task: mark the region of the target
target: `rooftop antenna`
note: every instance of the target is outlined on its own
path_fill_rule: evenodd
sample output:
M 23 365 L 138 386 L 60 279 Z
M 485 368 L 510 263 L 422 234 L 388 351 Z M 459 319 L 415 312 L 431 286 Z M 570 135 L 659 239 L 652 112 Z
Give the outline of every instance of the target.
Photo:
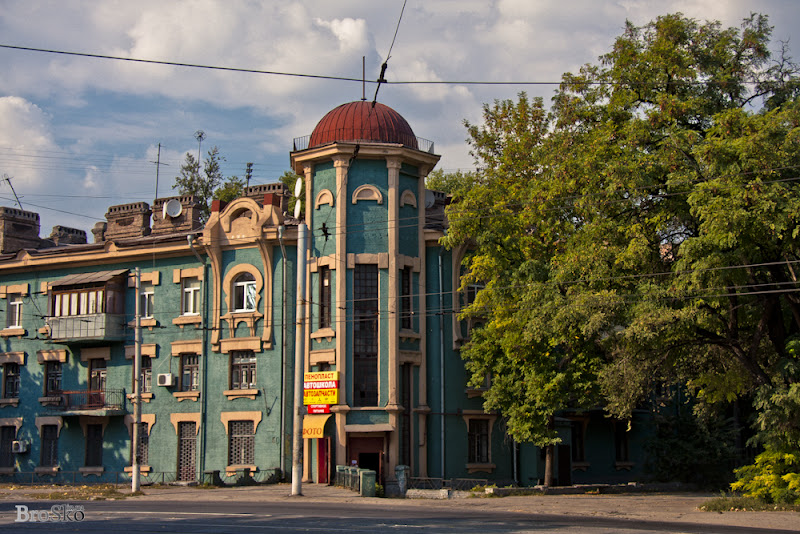
M 11 182 L 11 177 L 10 177 L 6 174 L 3 175 L 3 180 L 8 183 L 16 200 L 16 204 L 18 205 L 20 209 L 23 209 L 20 200 L 15 191 Z
M 155 185 L 155 195 L 154 199 L 158 199 L 158 189 L 159 177 L 160 165 L 164 165 L 168 166 L 168 164 L 160 162 L 161 143 L 159 143 L 158 148 L 157 161 L 150 161 L 155 164 L 157 168 L 156 180 Z
M 362 56 L 362 96 L 361 100 L 366 102 L 365 89 L 365 56 Z
M 200 168 L 201 154 L 201 146 L 202 142 L 206 137 L 206 133 L 202 130 L 197 130 L 194 134 L 195 139 L 198 141 L 198 160 L 197 158 L 198 166 L 198 173 Z

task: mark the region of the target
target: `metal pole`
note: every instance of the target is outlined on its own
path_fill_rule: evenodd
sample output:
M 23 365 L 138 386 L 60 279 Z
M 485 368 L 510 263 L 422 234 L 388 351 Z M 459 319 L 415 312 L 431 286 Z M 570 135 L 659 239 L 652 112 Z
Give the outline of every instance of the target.
M 138 449 L 141 420 L 141 319 L 140 300 L 141 276 L 139 267 L 135 267 L 135 319 L 134 342 L 135 349 L 134 360 L 134 387 L 133 410 L 133 419 L 132 438 L 133 442 L 132 451 L 132 469 L 131 492 L 138 492 L 140 489 L 140 476 L 139 453 Z
M 292 481 L 291 496 L 302 496 L 301 478 L 302 480 L 303 458 L 303 385 L 305 340 L 305 305 L 304 301 L 306 280 L 306 262 L 308 243 L 306 223 L 301 223 L 298 227 L 297 266 L 296 335 L 295 347 L 294 392 L 293 448 L 292 473 Z

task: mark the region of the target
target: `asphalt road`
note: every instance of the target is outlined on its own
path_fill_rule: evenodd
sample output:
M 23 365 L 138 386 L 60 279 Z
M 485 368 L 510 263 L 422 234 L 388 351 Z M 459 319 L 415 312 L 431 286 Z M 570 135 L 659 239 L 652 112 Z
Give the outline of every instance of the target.
M 204 490 L 189 488 L 145 489 L 146 495 L 123 500 L 70 502 L 70 505 L 83 506 L 84 520 L 46 523 L 17 522 L 16 506 L 27 506 L 29 512 L 67 503 L 45 500 L 15 499 L 13 492 L 0 492 L 0 531 L 63 533 L 81 532 L 170 533 L 296 532 L 477 533 L 495 532 L 502 533 L 674 533 L 779 534 L 800 531 L 800 514 L 784 512 L 754 513 L 743 512 L 720 514 L 698 512 L 695 507 L 705 497 L 680 495 L 602 496 L 558 496 L 483 498 L 440 501 L 385 499 L 365 499 L 338 488 L 306 486 L 302 497 L 288 497 L 288 486 Z

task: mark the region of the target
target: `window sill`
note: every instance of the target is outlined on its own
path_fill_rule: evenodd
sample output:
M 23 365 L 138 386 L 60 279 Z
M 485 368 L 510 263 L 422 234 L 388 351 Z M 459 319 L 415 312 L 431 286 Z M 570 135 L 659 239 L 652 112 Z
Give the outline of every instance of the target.
M 202 324 L 202 317 L 198 314 L 194 315 L 183 315 L 176 318 L 172 320 L 172 324 L 180 326 L 181 328 L 186 325 L 193 324 Z
M 84 476 L 88 476 L 92 475 L 99 476 L 104 473 L 104 466 L 89 466 L 87 467 L 79 467 L 79 472 Z
M 50 475 L 55 476 L 59 472 L 60 468 L 59 466 L 39 466 L 34 469 L 35 474 L 42 475 Z
M 227 390 L 223 392 L 226 397 L 230 400 L 241 398 L 246 398 L 254 400 L 259 393 L 258 389 L 253 388 L 251 389 L 239 389 Z
M 147 403 L 149 403 L 154 396 L 154 394 L 152 393 L 141 393 L 141 398 L 142 402 Z M 133 401 L 133 400 L 135 396 L 134 394 L 128 394 L 126 395 L 128 399 L 128 400 Z
M 141 318 L 140 321 L 140 327 L 147 327 L 151 329 L 158 326 L 158 321 L 153 318 Z M 130 327 L 135 327 L 135 320 L 129 322 L 128 325 Z
M 47 396 L 41 397 L 38 399 L 39 403 L 43 406 L 61 406 L 62 396 L 49 395 Z
M 199 399 L 200 395 L 200 391 L 188 391 L 184 392 L 173 392 L 173 396 L 180 402 L 184 400 L 191 400 L 195 402 Z
M 325 341 L 331 342 L 336 336 L 336 331 L 330 328 L 322 328 L 311 334 L 311 339 L 315 340 L 319 343 L 321 343 L 323 338 L 327 340 Z
M 625 462 L 617 461 L 614 465 L 615 469 L 619 471 L 620 470 L 625 470 L 630 471 L 635 466 L 634 462 Z
M 140 465 L 139 468 L 140 473 L 150 473 L 152 468 L 148 465 Z M 127 473 L 132 473 L 133 469 L 132 466 L 125 466 L 124 468 L 124 472 Z
M 11 328 L 6 328 L 0 331 L 0 337 L 5 337 L 22 336 L 26 335 L 26 329 L 19 327 L 9 327 Z
M 5 475 L 14 474 L 15 472 L 15 467 L 3 467 L 1 468 L 0 469 L 0 475 Z
M 572 465 L 572 470 L 575 471 L 581 471 L 586 472 L 590 466 L 590 462 L 573 462 Z
M 417 340 L 421 339 L 421 334 L 409 329 L 401 329 L 399 333 L 400 340 Z
M 7 406 L 12 406 L 17 407 L 19 404 L 19 398 L 3 398 L 5 399 L 0 399 L 0 408 Z
M 251 474 L 259 471 L 256 465 L 239 464 L 230 465 L 226 466 L 226 476 L 232 476 L 236 475 L 238 471 L 241 471 L 247 468 Z
M 468 473 L 484 472 L 491 473 L 496 469 L 496 465 L 492 463 L 467 463 L 466 466 Z

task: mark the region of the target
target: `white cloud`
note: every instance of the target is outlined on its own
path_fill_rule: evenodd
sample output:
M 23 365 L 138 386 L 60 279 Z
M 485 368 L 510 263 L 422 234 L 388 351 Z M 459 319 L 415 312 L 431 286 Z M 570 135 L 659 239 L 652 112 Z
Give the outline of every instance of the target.
M 21 97 L 9 96 L 0 98 L 0 151 L 3 173 L 13 177 L 15 187 L 39 189 L 43 184 L 43 176 L 42 169 L 48 162 L 42 158 L 50 151 L 57 149 L 50 130 L 50 118 L 37 106 Z

